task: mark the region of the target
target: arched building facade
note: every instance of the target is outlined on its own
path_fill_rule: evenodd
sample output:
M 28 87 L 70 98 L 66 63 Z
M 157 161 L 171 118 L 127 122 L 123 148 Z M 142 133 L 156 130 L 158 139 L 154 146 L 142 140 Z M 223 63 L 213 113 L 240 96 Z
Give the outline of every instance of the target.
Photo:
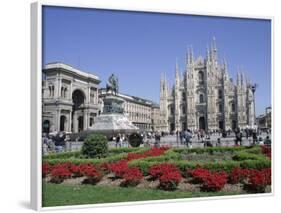
M 50 63 L 45 66 L 43 70 L 42 93 L 42 106 L 43 110 L 42 121 L 42 128 L 43 132 L 63 131 L 72 132 L 77 132 L 88 129 L 88 127 L 92 125 L 95 117 L 99 114 L 100 108 L 98 101 L 98 92 L 100 81 L 98 76 L 81 71 L 63 63 Z

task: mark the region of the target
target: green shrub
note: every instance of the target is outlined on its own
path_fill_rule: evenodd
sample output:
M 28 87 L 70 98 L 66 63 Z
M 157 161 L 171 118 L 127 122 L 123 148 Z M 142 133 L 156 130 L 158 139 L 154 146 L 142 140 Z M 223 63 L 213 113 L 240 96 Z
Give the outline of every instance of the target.
M 210 147 L 194 148 L 190 149 L 186 148 L 179 148 L 173 149 L 173 151 L 182 154 L 195 153 L 199 154 L 208 153 L 212 154 L 216 152 L 235 152 L 240 151 L 246 149 L 246 147 L 239 146 L 241 147 Z
M 119 148 L 111 148 L 109 149 L 109 153 L 115 154 L 126 153 L 134 152 L 137 153 L 141 153 L 147 150 L 148 150 L 148 148 L 132 147 L 121 147 Z
M 88 135 L 83 144 L 81 152 L 87 158 L 98 158 L 105 157 L 108 153 L 108 145 L 107 140 L 105 136 L 100 134 L 92 134 Z
M 133 147 L 139 147 L 142 142 L 142 138 L 140 134 L 136 133 L 133 133 L 129 136 L 128 141 L 129 139 L 129 144 Z
M 263 155 L 259 154 L 254 154 L 244 151 L 239 151 L 241 152 L 237 152 L 233 157 L 233 160 L 237 161 L 250 160 L 263 160 L 267 158 Z
M 265 158 L 266 159 L 260 160 L 248 160 L 242 161 L 240 162 L 240 166 L 241 168 L 256 169 L 260 170 L 262 169 L 271 167 L 271 162 L 270 160 Z
M 208 169 L 212 171 L 225 171 L 226 173 L 230 173 L 234 168 L 239 167 L 240 163 L 239 162 L 231 161 L 222 161 L 218 163 L 213 162 L 209 163 L 204 163 L 202 166 L 203 168 Z
M 262 154 L 262 150 L 260 146 L 255 146 L 253 147 L 248 147 L 247 149 L 243 150 L 248 153 L 257 154 Z
M 135 160 L 131 161 L 128 163 L 129 167 L 138 167 L 144 175 L 148 175 L 148 169 L 152 166 L 160 163 L 158 162 L 151 162 L 145 161 L 142 159 L 138 159 L 140 160 Z
M 72 151 L 74 152 L 69 152 L 55 153 L 43 156 L 43 159 L 60 159 L 75 158 L 79 158 L 81 154 L 81 152 L 79 151 Z

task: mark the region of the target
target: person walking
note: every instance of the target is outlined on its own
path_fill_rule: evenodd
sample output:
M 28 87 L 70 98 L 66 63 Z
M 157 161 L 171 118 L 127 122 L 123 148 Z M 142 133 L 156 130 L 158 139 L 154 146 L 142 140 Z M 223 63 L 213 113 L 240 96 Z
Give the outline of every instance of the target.
M 157 132 L 156 131 L 155 140 L 154 146 L 158 148 L 160 147 L 160 145 L 161 135 Z
M 185 134 L 185 136 L 186 146 L 191 148 L 192 146 L 192 142 L 191 141 L 192 135 L 190 130 L 188 129 Z

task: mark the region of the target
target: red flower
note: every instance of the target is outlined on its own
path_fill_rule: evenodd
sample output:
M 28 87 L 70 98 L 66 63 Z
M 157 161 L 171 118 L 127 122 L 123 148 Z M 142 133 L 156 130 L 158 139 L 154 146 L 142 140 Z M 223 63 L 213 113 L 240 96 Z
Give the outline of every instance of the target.
M 145 154 L 133 153 L 128 153 L 126 158 L 125 159 L 129 161 L 132 160 L 144 158 L 147 156 Z
M 160 148 L 154 147 L 149 150 L 145 152 L 144 153 L 145 156 L 148 157 L 154 157 L 159 156 L 163 154 L 164 154 L 164 152 L 168 149 L 164 147 L 165 148 Z
M 271 184 L 271 168 L 266 168 L 268 169 L 258 170 L 253 170 L 249 177 L 248 184 L 246 184 L 246 189 L 250 190 L 250 191 L 258 193 L 262 193 L 266 191 L 265 190 L 266 186 Z
M 245 182 L 251 173 L 252 170 L 248 169 L 242 169 L 238 167 L 237 167 L 233 169 L 228 178 L 228 182 L 232 184 L 243 183 Z
M 115 163 L 110 164 L 109 167 L 110 171 L 114 173 L 116 178 L 122 178 L 125 173 L 126 172 L 128 168 L 128 164 L 127 161 L 123 160 L 122 160 L 120 161 L 119 161 Z
M 200 167 L 193 170 L 189 170 L 187 171 L 193 179 L 192 182 L 198 184 L 203 182 L 203 180 L 205 177 L 210 175 L 210 171 L 206 169 L 200 168 Z
M 165 190 L 173 190 L 177 188 L 177 186 L 180 182 L 182 178 L 182 177 L 179 171 L 175 171 L 169 170 L 171 171 L 167 170 L 169 171 L 165 171 L 161 177 L 159 179 L 160 182 L 159 187 Z
M 216 172 L 212 173 L 208 174 L 210 175 L 205 175 L 203 178 L 203 183 L 201 188 L 205 191 L 218 191 L 222 189 L 225 185 L 227 182 L 227 174 L 224 172 Z
M 69 169 L 71 172 L 74 178 L 75 177 L 79 177 L 83 176 L 83 167 L 84 165 L 82 164 L 78 165 L 72 164 Z
M 42 168 L 42 177 L 45 178 L 50 172 L 52 167 L 51 166 L 49 163 L 43 163 Z
M 261 146 L 262 152 L 263 154 L 267 156 L 267 157 L 271 159 L 271 148 L 266 146 Z
M 66 166 L 62 164 L 58 164 L 58 165 L 53 166 L 53 168 L 51 172 L 52 179 L 50 180 L 55 183 L 60 183 L 64 180 L 71 177 L 71 173 L 68 168 L 64 167 Z
M 139 183 L 143 177 L 142 173 L 141 172 L 138 167 L 134 167 L 132 168 L 128 168 L 125 172 L 123 176 L 124 180 L 123 184 L 126 186 L 131 185 L 129 186 L 134 186 L 138 184 L 139 184 Z
M 162 164 L 155 165 L 151 167 L 150 167 L 148 172 L 154 180 L 155 179 L 159 178 L 166 172 L 178 172 L 180 173 L 178 168 L 175 165 L 166 163 L 162 163 Z

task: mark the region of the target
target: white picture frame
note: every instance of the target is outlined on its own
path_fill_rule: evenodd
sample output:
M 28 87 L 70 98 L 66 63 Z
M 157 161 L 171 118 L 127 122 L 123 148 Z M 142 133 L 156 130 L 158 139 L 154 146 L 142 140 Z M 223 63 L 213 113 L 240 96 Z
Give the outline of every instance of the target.
M 84 5 L 77 3 L 61 3 L 59 2 L 55 3 L 47 1 L 41 1 L 31 4 L 31 207 L 35 210 L 45 210 L 70 209 L 96 207 L 145 204 L 175 202 L 220 199 L 232 198 L 233 196 L 198 198 L 189 198 L 172 200 L 143 201 L 105 204 L 92 204 L 72 206 L 48 207 L 42 207 L 42 173 L 41 169 L 42 161 L 42 146 L 41 141 L 42 133 L 42 110 L 41 103 L 42 97 L 41 92 L 42 56 L 42 8 L 45 6 L 72 7 L 85 8 L 101 9 L 144 12 L 167 13 L 192 15 L 215 16 L 237 18 L 266 19 L 271 21 L 272 37 L 271 47 L 272 51 L 271 64 L 272 69 L 271 72 L 271 79 L 274 79 L 273 61 L 274 57 L 273 53 L 274 31 L 274 17 L 264 16 L 252 16 L 244 15 L 244 16 L 232 14 L 216 14 L 203 12 L 201 13 L 184 10 L 170 10 L 143 8 L 143 9 L 126 6 L 127 7 L 122 6 L 118 7 L 114 6 L 104 6 L 101 4 L 90 4 Z M 274 180 L 273 178 L 272 187 L 272 192 L 261 195 L 257 194 L 249 195 L 235 195 L 235 198 L 240 198 L 258 196 L 270 196 L 274 195 Z M 273 80 L 272 82 L 272 91 L 271 95 L 272 105 L 273 107 Z M 272 110 L 272 123 L 274 123 L 274 107 Z M 274 178 L 274 160 L 272 163 L 273 173 Z M 272 129 L 272 134 L 274 137 L 274 126 Z M 272 159 L 274 159 L 274 153 L 272 153 Z M 272 146 L 274 149 L 274 141 Z

